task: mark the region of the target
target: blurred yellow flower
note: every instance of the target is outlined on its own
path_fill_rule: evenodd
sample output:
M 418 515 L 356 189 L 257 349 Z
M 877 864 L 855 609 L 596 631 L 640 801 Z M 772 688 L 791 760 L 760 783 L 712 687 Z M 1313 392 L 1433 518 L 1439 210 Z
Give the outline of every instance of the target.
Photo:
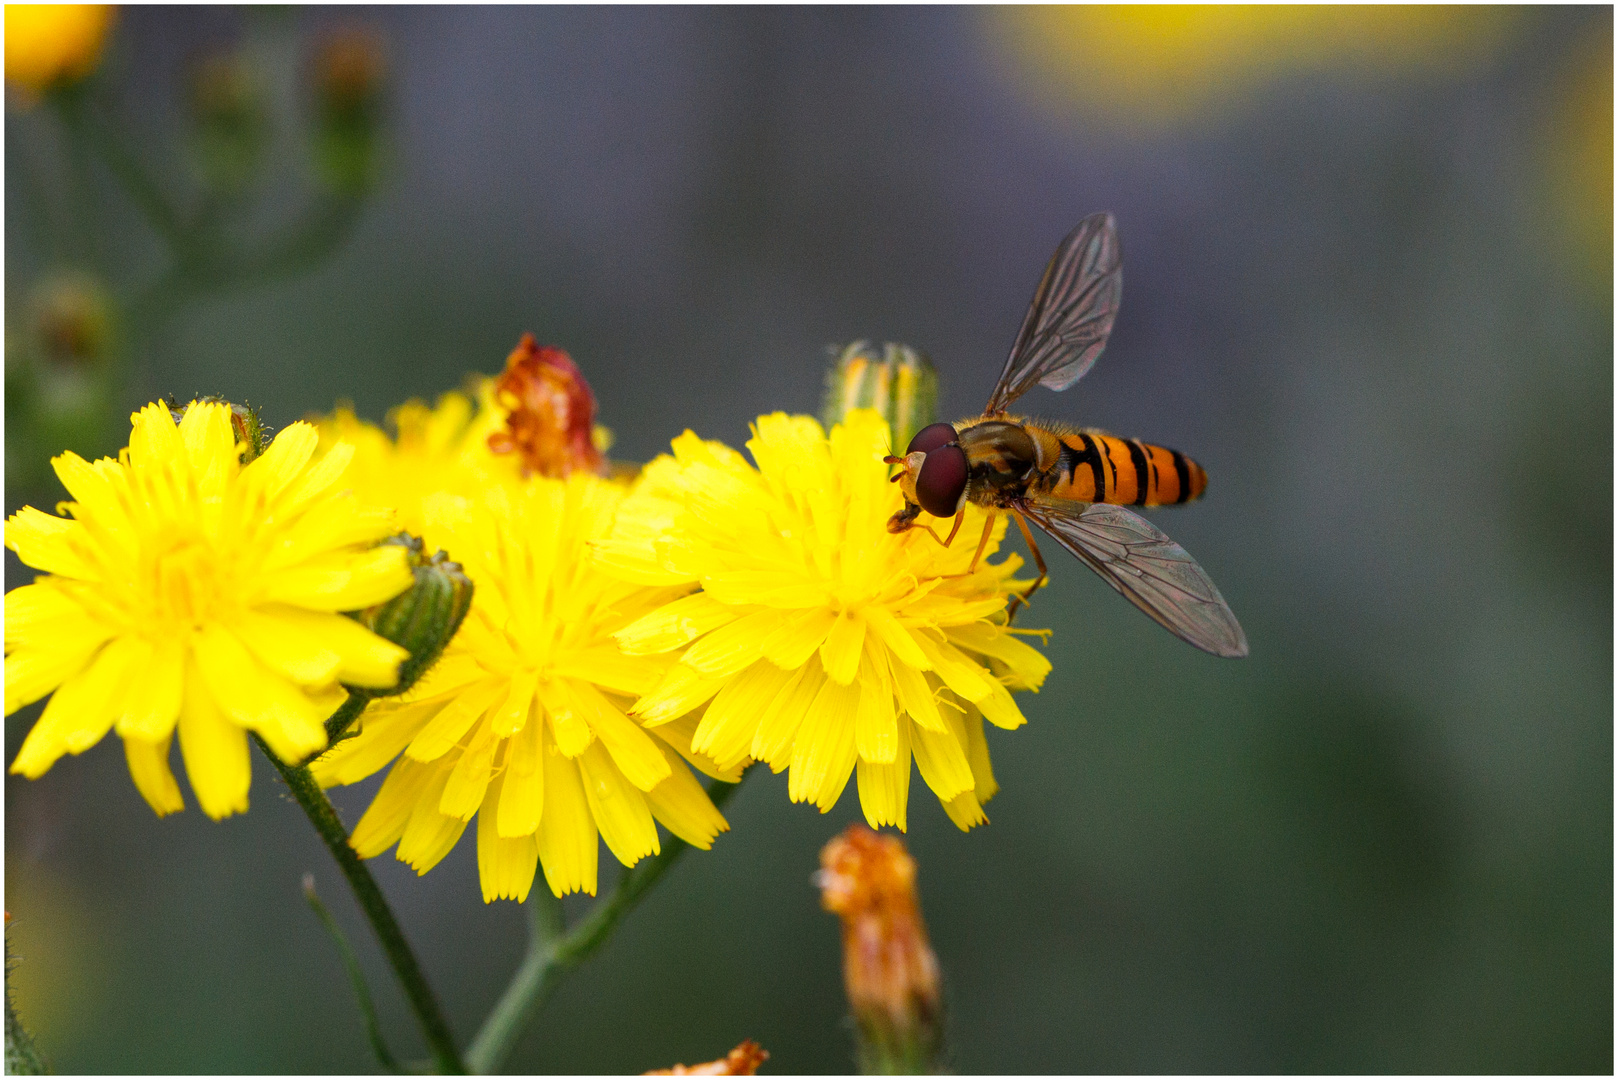
M 1269 83 L 1300 71 L 1333 70 L 1354 73 L 1451 70 L 1489 53 L 1517 15 L 1507 10 L 1458 6 L 1224 5 L 1151 5 L 1019 6 L 992 8 L 986 17 L 1046 104 L 1075 103 L 1092 116 L 1150 129 L 1216 116 L 1242 103 Z
M 393 530 L 389 513 L 363 509 L 338 484 L 352 450 L 341 444 L 315 460 L 317 434 L 309 424 L 290 424 L 258 458 L 243 467 L 228 404 L 193 402 L 177 425 L 168 407 L 153 403 L 134 415 L 129 447 L 116 459 L 87 462 L 70 452 L 52 462 L 72 498 L 60 518 L 26 506 L 6 522 L 6 545 L 46 575 L 5 595 L 6 713 L 55 692 L 25 740 L 10 770 L 37 779 L 64 753 L 81 753 L 116 727 L 137 787 L 159 816 L 184 807 L 167 760 L 176 727 L 189 780 L 203 811 L 215 819 L 247 809 L 250 780 L 247 731 L 256 731 L 282 760 L 295 762 L 327 745 L 323 721 L 345 696 L 339 682 L 371 687 L 391 686 L 405 651 L 337 613 L 388 600 L 413 582 L 402 547 L 372 545 Z
M 421 400 L 412 400 L 389 411 L 386 423 L 398 433 L 393 439 L 380 427 L 359 419 L 348 405 L 340 406 L 331 416 L 317 421 L 323 447 L 346 441 L 355 448 L 345 479 L 365 504 L 396 509 L 399 528 L 425 537 L 424 501 L 430 496 L 445 491 L 468 491 L 492 483 L 518 483 L 522 463 L 514 456 L 498 455 L 489 450 L 488 437 L 502 429 L 505 417 L 494 399 L 493 379 L 479 378 L 476 389 L 477 402 L 460 392 L 445 393 L 431 409 Z M 428 538 L 431 545 L 444 546 L 442 542 Z
M 576 471 L 564 481 L 537 476 L 517 486 L 451 487 L 424 500 L 425 532 L 455 555 L 475 584 L 472 611 L 438 665 L 403 699 L 375 703 L 361 718 L 359 735 L 336 745 L 311 766 L 322 785 L 355 783 L 399 758 L 350 839 L 362 858 L 376 856 L 397 842 L 397 857 L 424 874 L 451 850 L 474 815 L 478 818 L 477 847 L 483 897 L 526 899 L 539 863 L 554 894 L 596 890 L 598 835 L 625 866 L 661 849 L 655 821 L 704 850 L 727 825 L 685 763 L 727 781 L 739 779 L 738 769 L 719 770 L 689 751 L 695 716 L 664 725 L 651 734 L 625 714 L 630 701 L 659 684 L 673 658 L 625 656 L 611 634 L 689 589 L 685 586 L 645 588 L 606 574 L 589 559 L 589 542 L 606 536 L 626 489 L 590 474 Z
M 112 5 L 86 4 L 5 4 L 5 81 L 29 94 L 37 94 L 62 81 L 76 80 L 90 73 L 98 63 L 107 33 L 114 19 L 115 9 Z
M 903 503 L 882 459 L 889 451 L 889 429 L 878 413 L 859 408 L 827 436 L 815 419 L 778 413 L 759 418 L 748 446 L 757 468 L 726 446 L 686 433 L 645 469 L 609 540 L 596 546 L 601 565 L 634 581 L 672 587 L 700 583 L 703 591 L 674 601 L 616 633 L 626 652 L 640 657 L 679 653 L 679 663 L 634 705 L 634 713 L 653 729 L 708 703 L 691 745 L 726 769 L 755 758 L 789 774 L 789 797 L 829 810 L 856 771 L 862 808 L 869 823 L 905 826 L 911 759 L 959 828 L 986 821 L 980 805 L 995 792 L 982 720 L 1010 730 L 1025 722 L 1009 690 L 1039 688 L 1051 664 L 1006 627 L 1004 609 L 1020 559 L 1014 556 L 966 575 L 976 545 L 941 546 L 922 529 L 892 535 L 885 522 Z M 979 536 L 983 512 L 969 503 L 961 536 Z M 1002 517 L 987 550 L 992 555 L 1005 534 Z
M 1553 86 L 1550 114 L 1546 117 L 1544 150 L 1540 155 L 1549 182 L 1553 225 L 1569 251 L 1576 256 L 1577 265 L 1601 293 L 1610 292 L 1613 267 L 1613 48 L 1610 36 L 1596 33 L 1576 43 Z

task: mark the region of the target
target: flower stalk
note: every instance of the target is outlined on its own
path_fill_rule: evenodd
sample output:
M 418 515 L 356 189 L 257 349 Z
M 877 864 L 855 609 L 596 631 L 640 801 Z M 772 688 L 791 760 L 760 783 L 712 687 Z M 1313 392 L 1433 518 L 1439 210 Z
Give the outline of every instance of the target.
M 657 883 L 691 845 L 672 836 L 659 855 L 642 860 L 622 873 L 614 890 L 595 905 L 587 916 L 569 931 L 565 927 L 560 901 L 543 889 L 531 895 L 530 942 L 525 958 L 496 1007 L 492 1010 L 466 1053 L 466 1064 L 476 1075 L 498 1072 L 546 998 L 564 976 L 594 953 L 609 937 L 650 888 Z M 716 808 L 721 808 L 742 784 L 714 780 L 707 785 L 707 793 Z
M 277 758 L 255 732 L 253 738 L 282 777 L 294 797 L 333 856 L 372 927 L 415 1015 L 437 1073 L 462 1074 L 467 1071 L 436 997 L 376 881 L 350 845 L 348 834 L 328 799 L 306 766 L 289 766 Z

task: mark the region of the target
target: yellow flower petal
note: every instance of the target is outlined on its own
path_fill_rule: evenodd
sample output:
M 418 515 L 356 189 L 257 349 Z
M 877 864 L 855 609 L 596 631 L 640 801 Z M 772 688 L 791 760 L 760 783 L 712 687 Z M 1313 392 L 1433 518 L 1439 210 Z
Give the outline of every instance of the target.
M 961 830 L 967 831 L 978 825 L 987 823 L 988 820 L 973 792 L 967 791 L 952 799 L 941 801 L 946 813 Z
M 545 791 L 543 762 L 544 728 L 541 723 L 531 723 L 508 740 L 506 767 L 497 810 L 498 835 L 507 838 L 523 836 L 531 837 L 539 827 L 544 806 Z
M 503 783 L 506 778 L 496 777 L 489 785 L 487 794 L 478 816 L 477 848 L 479 876 L 484 902 L 507 898 L 523 902 L 527 899 L 535 876 L 539 851 L 531 832 L 511 837 L 499 835 L 494 822 L 503 799 Z
M 381 637 L 354 620 L 332 613 L 310 611 L 283 605 L 269 605 L 243 614 L 236 633 L 266 665 L 293 681 L 304 685 L 320 684 L 335 679 L 354 686 L 386 689 L 397 683 L 399 665 L 410 655 L 407 650 Z
M 6 521 L 6 545 L 16 552 L 24 564 L 46 572 L 82 580 L 95 580 L 98 570 L 89 558 L 82 523 L 46 514 L 26 505 Z
M 927 670 L 931 665 L 910 631 L 904 627 L 887 607 L 879 605 L 871 605 L 864 613 L 870 627 L 887 648 L 891 650 L 900 664 L 919 670 Z
M 569 685 L 570 696 L 624 777 L 642 791 L 647 791 L 668 777 L 670 767 L 652 737 L 635 724 L 590 683 L 573 681 Z
M 708 756 L 720 767 L 732 767 L 746 759 L 751 753 L 754 732 L 759 718 L 793 678 L 795 673 L 785 671 L 766 660 L 760 660 L 728 683 L 709 705 L 694 733 L 691 743 L 692 750 Z
M 656 828 L 643 793 L 625 778 L 598 742 L 587 747 L 579 757 L 578 762 L 590 811 L 607 846 L 624 866 L 633 866 L 641 857 L 660 851 Z
M 889 667 L 892 684 L 900 708 L 920 726 L 928 730 L 939 733 L 947 731 L 936 700 L 936 693 L 926 675 L 921 671 L 901 662 L 892 662 Z
M 431 700 L 406 703 L 393 699 L 381 699 L 370 704 L 352 728 L 350 737 L 343 738 L 310 764 L 311 772 L 322 786 L 354 783 L 376 772 L 401 753 L 420 730 L 445 704 L 441 696 Z
M 754 758 L 766 762 L 774 772 L 780 772 L 792 759 L 794 741 L 800 730 L 805 714 L 827 681 L 817 659 L 795 672 L 792 681 L 785 686 L 760 716 L 753 741 L 752 752 Z
M 590 682 L 610 691 L 638 696 L 649 692 L 661 682 L 668 661 L 652 661 L 629 655 L 615 647 L 597 646 L 564 652 L 555 659 L 551 669 L 555 675 Z
M 958 646 L 978 652 L 1004 663 L 1015 679 L 1017 686 L 1037 690 L 1051 670 L 1051 662 L 1040 652 L 1005 630 L 988 623 L 979 622 L 951 628 L 948 634 L 949 639 Z
M 674 721 L 645 729 L 658 740 L 671 748 L 690 765 L 706 776 L 731 783 L 738 782 L 743 768 L 750 758 L 721 769 L 709 755 L 693 750 L 693 737 L 703 717 L 701 712 L 694 712 Z
M 854 726 L 846 721 L 858 707 L 859 689 L 857 685 L 842 685 L 828 679 L 823 684 L 806 713 L 795 741 L 789 776 L 789 797 L 793 802 L 812 801 L 824 813 L 835 803 L 851 776 L 856 760 Z
M 172 735 L 166 735 L 156 742 L 150 742 L 137 738 L 125 737 L 123 741 L 128 767 L 138 790 L 159 817 L 184 809 L 184 802 L 168 763 L 168 759 L 172 743 Z
M 380 854 L 399 840 L 435 771 L 432 767 L 405 757 L 395 764 L 369 807 L 356 825 L 350 837 L 350 845 L 361 858 L 370 858 Z
M 744 670 L 762 656 L 762 645 L 766 635 L 777 628 L 780 620 L 777 612 L 766 610 L 741 617 L 709 633 L 688 649 L 681 661 L 701 674 L 711 678 L 724 678 Z
M 913 724 L 911 734 L 912 752 L 923 779 L 942 802 L 947 802 L 963 792 L 974 790 L 975 782 L 964 748 L 953 732 L 937 733 Z
M 679 838 L 702 850 L 708 850 L 718 833 L 729 830 L 729 825 L 672 748 L 661 746 L 670 767 L 670 776 L 646 794 L 646 800 L 653 816 Z
M 46 649 L 20 649 L 7 655 L 5 659 L 5 705 L 7 714 L 44 696 L 87 667 L 105 638 L 93 641 L 86 647 L 84 642 L 67 639 L 78 648 Z
M 261 584 L 263 598 L 268 601 L 321 610 L 356 610 L 384 602 L 411 586 L 414 578 L 407 566 L 404 548 L 388 544 L 360 554 L 308 561 L 296 567 L 265 575 Z
M 139 660 L 138 674 L 130 678 L 116 725 L 117 733 L 125 739 L 132 738 L 150 743 L 166 740 L 172 733 L 176 724 L 184 693 L 184 657 L 182 647 L 174 640 L 165 640 L 145 649 Z
M 966 700 L 979 701 L 990 694 L 989 677 L 981 666 L 973 662 L 935 631 L 928 631 L 917 636 L 917 641 L 931 666 L 946 686 Z
M 985 718 L 998 727 L 1009 730 L 1017 728 L 1026 722 L 1025 718 L 1009 692 L 997 680 L 989 679 L 987 683 L 989 692 L 975 703 L 981 710 Z
M 907 829 L 907 804 L 911 770 L 910 723 L 897 724 L 896 749 L 892 762 L 875 763 L 860 757 L 856 766 L 859 796 L 864 817 L 873 829 L 892 824 L 902 831 Z
M 215 624 L 206 628 L 194 638 L 193 651 L 196 666 L 212 698 L 232 721 L 244 728 L 256 730 L 282 762 L 295 763 L 326 746 L 327 740 L 322 714 L 295 685 L 264 668 L 232 633 Z
M 809 657 L 817 652 L 836 621 L 836 614 L 826 608 L 812 608 L 804 611 L 791 613 L 784 618 L 763 644 L 763 656 L 779 666 L 788 669 L 799 668 L 808 661 Z
M 194 662 L 187 673 L 185 694 L 178 721 L 178 732 L 183 759 L 192 789 L 204 813 L 216 820 L 247 809 L 251 775 L 246 731 L 230 720 L 214 700 Z
M 634 656 L 659 653 L 688 644 L 698 637 L 730 622 L 747 612 L 720 603 L 707 593 L 698 592 L 671 602 L 630 624 L 613 635 L 625 653 Z
M 490 724 L 479 724 L 474 729 L 469 743 L 450 772 L 437 807 L 440 813 L 460 819 L 464 822 L 469 821 L 482 804 L 490 780 L 494 757 L 500 743 Z
M 631 711 L 648 727 L 667 722 L 690 712 L 709 700 L 724 685 L 725 679 L 704 676 L 683 663 L 672 666 L 660 685 L 633 705 Z
M 441 768 L 432 770 L 412 810 L 396 849 L 396 859 L 408 864 L 420 874 L 424 874 L 439 862 L 453 847 L 466 827 L 467 821 L 441 813 L 438 807 L 451 772 Z
M 845 685 L 851 682 L 857 673 L 864 642 L 866 623 L 864 618 L 845 611 L 839 613 L 820 648 L 820 656 L 827 675 L 833 681 Z
M 509 689 L 504 701 L 489 712 L 489 724 L 494 734 L 502 738 L 509 736 L 523 729 L 528 723 L 535 704 L 540 675 L 537 669 L 525 669 L 514 674 L 509 683 Z
M 597 881 L 597 826 L 586 797 L 578 765 L 548 744 L 543 755 L 545 774 L 545 810 L 536 836 L 539 858 L 549 887 L 558 898 L 569 892 L 582 891 L 595 896 Z
M 896 760 L 900 749 L 898 720 L 895 712 L 893 692 L 878 676 L 868 655 L 862 662 L 859 679 L 855 684 L 859 691 L 858 705 L 854 717 L 854 727 L 857 750 L 861 760 L 875 764 L 890 764 Z
M 595 739 L 595 733 L 582 714 L 565 681 L 546 681 L 540 685 L 539 694 L 544 704 L 556 745 L 560 752 L 568 758 L 578 758 Z
M 449 751 L 484 714 L 509 691 L 508 686 L 500 679 L 488 678 L 459 693 L 430 720 L 412 740 L 405 750 L 406 755 L 418 761 L 432 761 Z

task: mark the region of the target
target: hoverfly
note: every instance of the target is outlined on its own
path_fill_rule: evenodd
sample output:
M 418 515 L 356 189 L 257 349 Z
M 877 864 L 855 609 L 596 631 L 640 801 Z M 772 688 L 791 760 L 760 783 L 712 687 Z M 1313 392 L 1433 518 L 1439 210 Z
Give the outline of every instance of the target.
M 915 528 L 920 511 L 956 520 L 944 546 L 955 539 L 968 500 L 992 512 L 1009 514 L 1017 523 L 1040 572 L 1028 592 L 1012 600 L 1012 613 L 1048 579 L 1048 570 L 1027 522 L 1036 524 L 1160 625 L 1195 647 L 1222 657 L 1245 657 L 1249 649 L 1241 627 L 1210 578 L 1183 548 L 1126 506 L 1177 504 L 1199 497 L 1207 484 L 1204 469 L 1177 451 L 1096 431 L 1009 415 L 1006 409 L 1036 383 L 1060 392 L 1088 372 L 1103 349 L 1117 313 L 1121 290 L 1121 257 L 1113 216 L 1101 213 L 1084 219 L 1060 244 L 1046 268 L 1005 365 L 981 417 L 952 424 L 934 423 L 915 434 L 904 456 L 885 459 L 904 468 L 893 480 L 900 483 L 907 503 L 887 524 L 891 533 Z M 989 515 L 971 567 L 974 571 L 988 542 L 994 515 Z

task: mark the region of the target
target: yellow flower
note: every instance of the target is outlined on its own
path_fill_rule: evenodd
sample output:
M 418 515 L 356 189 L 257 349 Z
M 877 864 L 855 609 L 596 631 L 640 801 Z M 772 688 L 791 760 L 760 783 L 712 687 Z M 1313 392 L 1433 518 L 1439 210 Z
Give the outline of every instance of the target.
M 412 400 L 389 411 L 387 422 L 398 434 L 392 440 L 382 428 L 357 418 L 349 406 L 340 406 L 333 415 L 318 422 L 323 447 L 347 441 L 356 449 L 345 480 L 366 504 L 396 509 L 398 528 L 424 536 L 423 501 L 437 492 L 472 490 L 493 482 L 515 484 L 520 478 L 521 461 L 514 456 L 494 454 L 488 447 L 488 436 L 502 429 L 506 414 L 495 402 L 493 379 L 480 378 L 477 387 L 477 403 L 458 391 L 442 395 L 432 409 L 420 400 Z
M 1010 729 L 1025 721 L 1008 690 L 1039 688 L 1051 665 L 1005 626 L 1004 608 L 1019 558 L 982 563 L 967 576 L 976 544 L 959 540 L 946 550 L 919 528 L 895 536 L 885 526 L 903 500 L 881 459 L 890 451 L 887 424 L 871 410 L 856 410 L 827 437 L 815 419 L 778 413 L 759 418 L 749 447 L 757 469 L 730 448 L 687 432 L 673 442 L 674 454 L 648 464 L 609 541 L 598 545 L 598 560 L 614 572 L 652 586 L 700 583 L 704 591 L 676 600 L 616 634 L 627 653 L 646 656 L 684 650 L 661 684 L 634 704 L 634 713 L 649 726 L 670 722 L 709 701 L 692 746 L 726 769 L 756 757 L 778 772 L 790 766 L 789 796 L 829 810 L 856 770 L 862 807 L 869 823 L 905 825 L 911 759 L 959 828 L 986 821 L 980 805 L 996 791 L 981 721 Z M 983 526 L 982 511 L 969 503 L 961 537 L 977 538 Z M 996 521 L 988 553 L 996 551 L 1006 525 Z
M 73 498 L 60 518 L 27 506 L 7 521 L 6 542 L 24 563 L 48 574 L 7 594 L 5 607 L 6 713 L 54 692 L 10 770 L 37 779 L 64 753 L 81 753 L 116 727 L 136 785 L 159 816 L 184 807 L 167 759 L 176 726 L 188 777 L 203 811 L 215 819 L 247 809 L 250 778 L 247 731 L 256 731 L 282 760 L 296 762 L 326 745 L 323 720 L 344 698 L 339 682 L 372 687 L 391 686 L 405 651 L 337 613 L 385 601 L 412 584 L 402 547 L 371 547 L 393 528 L 386 512 L 366 511 L 336 486 L 352 450 L 342 445 L 313 461 L 318 435 L 309 424 L 290 424 L 257 459 L 242 467 L 229 405 L 192 402 L 178 426 L 168 408 L 154 402 L 134 416 L 130 445 L 118 458 L 87 462 L 71 452 L 52 460 L 56 473 Z
M 5 77 L 8 82 L 31 95 L 43 91 L 59 81 L 71 81 L 85 76 L 95 68 L 115 13 L 114 6 L 94 4 L 6 4 L 4 18 L 5 42 Z
M 539 863 L 554 894 L 596 890 L 598 834 L 625 866 L 661 849 L 654 819 L 694 846 L 705 849 L 728 826 L 681 758 L 708 774 L 735 781 L 739 770 L 720 771 L 689 752 L 695 716 L 648 732 L 625 715 L 630 701 L 658 684 L 671 664 L 669 657 L 625 657 L 611 635 L 688 588 L 646 588 L 603 573 L 589 558 L 589 542 L 607 535 L 625 489 L 578 471 L 564 481 L 536 476 L 520 486 L 442 492 L 425 500 L 426 535 L 455 554 L 475 585 L 472 611 L 438 665 L 403 699 L 375 703 L 361 718 L 360 734 L 335 746 L 311 766 L 322 785 L 354 783 L 399 758 L 350 839 L 362 858 L 376 856 L 397 842 L 397 857 L 424 873 L 449 853 L 474 815 L 478 817 L 477 846 L 483 897 L 526 899 Z
M 1460 71 L 1495 52 L 1521 14 L 1507 9 L 1432 5 L 1209 5 L 1147 4 L 998 7 L 986 13 L 991 25 L 1010 47 L 1022 75 L 1045 104 L 1079 104 L 1089 120 L 1109 120 L 1145 131 L 1221 117 L 1239 107 L 1266 87 L 1302 73 L 1338 71 L 1377 78 L 1390 74 L 1431 72 L 1442 75 Z

